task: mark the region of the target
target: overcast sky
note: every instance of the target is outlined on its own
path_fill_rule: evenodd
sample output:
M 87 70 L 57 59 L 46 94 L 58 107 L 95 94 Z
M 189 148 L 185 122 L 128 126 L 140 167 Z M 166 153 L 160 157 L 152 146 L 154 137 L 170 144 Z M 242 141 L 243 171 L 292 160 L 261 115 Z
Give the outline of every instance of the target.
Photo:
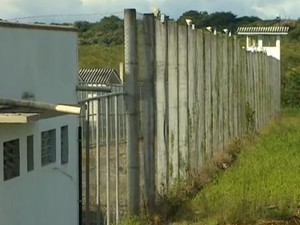
M 238 16 L 257 16 L 263 19 L 273 19 L 278 16 L 285 18 L 298 19 L 300 16 L 299 10 L 300 6 L 300 0 L 0 0 L 0 19 L 11 20 L 16 18 L 40 16 L 53 15 L 56 16 L 46 17 L 19 19 L 20 22 L 32 22 L 36 21 L 45 22 L 65 22 L 77 20 L 89 20 L 93 21 L 101 19 L 101 17 L 112 14 L 122 16 L 124 8 L 136 8 L 138 12 L 145 13 L 151 12 L 151 7 L 156 7 L 160 8 L 162 12 L 168 15 L 172 18 L 176 19 L 184 12 L 189 10 L 206 11 L 210 13 L 218 11 L 230 11 Z M 69 14 L 91 14 L 95 12 L 95 15 L 82 15 L 72 16 Z

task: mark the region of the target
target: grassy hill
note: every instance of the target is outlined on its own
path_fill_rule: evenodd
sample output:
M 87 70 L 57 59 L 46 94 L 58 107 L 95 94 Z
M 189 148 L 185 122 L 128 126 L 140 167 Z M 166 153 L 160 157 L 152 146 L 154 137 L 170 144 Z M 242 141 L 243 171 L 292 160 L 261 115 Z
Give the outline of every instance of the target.
M 79 67 L 82 68 L 113 68 L 117 70 L 118 72 L 119 68 L 119 64 L 120 62 L 124 62 L 124 46 L 122 45 L 107 46 L 99 44 L 95 45 L 80 45 L 79 48 Z

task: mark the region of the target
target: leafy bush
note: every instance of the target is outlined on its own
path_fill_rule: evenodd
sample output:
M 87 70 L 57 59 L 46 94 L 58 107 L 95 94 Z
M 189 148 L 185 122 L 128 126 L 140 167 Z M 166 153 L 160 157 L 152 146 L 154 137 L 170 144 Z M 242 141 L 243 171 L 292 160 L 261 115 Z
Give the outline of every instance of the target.
M 282 102 L 284 106 L 296 107 L 300 107 L 300 73 L 293 73 L 288 77 L 284 78 L 283 82 L 282 95 Z

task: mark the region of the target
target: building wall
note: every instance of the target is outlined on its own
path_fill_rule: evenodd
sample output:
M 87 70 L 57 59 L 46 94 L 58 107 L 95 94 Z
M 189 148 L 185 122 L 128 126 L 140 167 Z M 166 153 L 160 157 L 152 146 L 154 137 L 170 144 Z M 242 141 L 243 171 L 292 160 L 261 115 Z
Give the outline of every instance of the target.
M 54 102 L 66 102 L 75 101 L 75 82 L 77 82 L 77 34 L 74 32 L 47 30 L 40 30 L 20 28 L 0 27 L 0 73 L 1 77 L 0 90 L 0 96 L 20 99 L 25 92 L 34 94 L 35 100 L 39 101 Z
M 280 37 L 278 34 L 276 37 L 276 45 L 271 47 L 265 46 L 263 42 L 263 37 L 265 37 L 261 35 L 257 37 L 257 46 L 252 46 L 249 40 L 254 37 L 252 36 L 247 36 L 246 42 L 247 44 L 247 50 L 250 51 L 264 51 L 266 52 L 268 56 L 272 56 L 277 59 L 280 60 Z
M 280 48 L 276 47 L 264 47 L 264 49 L 267 53 L 268 56 L 272 56 L 277 59 L 280 60 Z
M 78 159 L 77 132 L 78 116 L 62 116 L 26 124 L 0 124 L 0 224 L 23 225 L 41 224 L 46 225 L 78 225 Z M 61 31 L 4 27 L 0 26 L 0 96 L 19 99 L 26 94 L 33 95 L 35 100 L 53 103 L 76 103 L 75 85 L 77 81 L 77 33 L 70 31 Z M 4 181 L 3 172 L 3 143 L 18 138 L 20 142 L 20 176 Z M 56 128 L 56 161 L 45 166 L 41 166 L 41 132 Z M 69 147 L 69 162 L 61 165 L 61 144 L 60 127 L 68 125 Z M 27 172 L 27 138 L 30 134 L 34 136 L 34 171 Z
M 0 194 L 1 198 L 0 205 L 0 218 L 1 224 L 19 225 L 20 224 L 28 225 L 37 224 L 56 224 L 54 225 L 78 224 L 77 220 L 78 216 L 78 200 L 77 145 L 77 126 L 75 125 L 73 116 L 65 116 L 58 119 L 49 119 L 36 123 L 25 125 L 1 125 L 0 134 L 0 166 L 1 170 L 0 177 Z M 15 139 L 20 139 L 20 176 L 4 181 L 3 176 L 3 142 Z M 41 132 L 50 129 L 56 129 L 56 162 L 43 166 L 41 164 Z M 61 166 L 60 127 L 64 125 L 68 125 L 69 131 L 69 162 Z M 27 172 L 27 136 L 34 135 L 34 167 L 33 171 Z

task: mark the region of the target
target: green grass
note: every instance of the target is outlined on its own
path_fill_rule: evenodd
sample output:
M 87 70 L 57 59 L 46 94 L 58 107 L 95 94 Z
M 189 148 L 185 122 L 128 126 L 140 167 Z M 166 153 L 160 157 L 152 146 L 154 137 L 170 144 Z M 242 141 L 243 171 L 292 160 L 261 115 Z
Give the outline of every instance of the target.
M 79 45 L 79 68 L 113 68 L 117 70 L 118 72 L 119 68 L 119 64 L 120 62 L 124 62 L 124 49 L 123 45 L 110 46 L 98 45 Z
M 224 173 L 217 178 L 202 191 L 197 194 L 195 198 L 185 203 L 177 216 L 178 224 L 224 224 L 229 223 L 252 224 L 263 219 L 285 219 L 295 216 L 300 216 L 300 154 L 300 110 L 290 109 L 285 111 L 282 119 L 275 123 L 255 140 L 254 144 L 242 150 L 235 164 Z
M 123 225 L 157 224 L 188 225 L 197 224 L 213 225 L 222 224 L 299 224 L 300 208 L 300 109 L 290 108 L 284 110 L 282 118 L 274 122 L 268 127 L 261 131 L 259 135 L 253 139 L 243 142 L 242 149 L 238 148 L 238 157 L 232 166 L 224 172 L 221 172 L 213 166 L 216 175 L 212 181 L 204 186 L 202 190 L 195 195 L 192 199 L 181 201 L 186 196 L 181 194 L 182 191 L 186 191 L 188 187 L 177 186 L 177 194 L 168 193 L 174 198 L 167 198 L 167 204 L 176 206 L 180 205 L 179 210 L 174 211 L 174 215 L 169 216 L 168 223 L 164 220 L 160 220 L 161 216 L 157 214 L 126 219 Z M 164 202 L 161 203 L 158 208 L 163 208 Z M 217 162 L 221 159 L 215 159 Z M 281 223 L 274 223 L 277 221 Z

